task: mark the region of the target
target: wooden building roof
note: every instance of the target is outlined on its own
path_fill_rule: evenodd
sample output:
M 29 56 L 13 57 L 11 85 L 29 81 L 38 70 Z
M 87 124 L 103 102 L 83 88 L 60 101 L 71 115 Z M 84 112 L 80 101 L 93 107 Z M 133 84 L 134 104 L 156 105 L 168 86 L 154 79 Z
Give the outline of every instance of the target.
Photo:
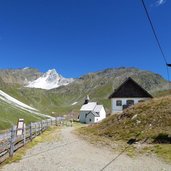
M 109 99 L 114 98 L 132 98 L 130 97 L 137 98 L 153 98 L 152 95 L 151 95 L 143 88 L 136 82 L 130 77 L 127 80 L 121 84 L 109 97 Z

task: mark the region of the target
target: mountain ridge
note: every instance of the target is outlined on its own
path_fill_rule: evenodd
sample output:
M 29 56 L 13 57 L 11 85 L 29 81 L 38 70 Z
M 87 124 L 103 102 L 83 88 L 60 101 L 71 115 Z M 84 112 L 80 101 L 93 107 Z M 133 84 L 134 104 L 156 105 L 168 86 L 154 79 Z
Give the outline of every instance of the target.
M 5 92 L 23 102 L 38 109 L 43 113 L 46 113 L 52 115 L 61 115 L 71 113 L 71 112 L 78 113 L 81 105 L 82 105 L 87 94 L 90 96 L 91 101 L 95 101 L 103 104 L 107 112 L 110 113 L 110 107 L 111 109 L 110 101 L 108 98 L 111 93 L 128 77 L 132 78 L 139 84 L 144 88 L 151 93 L 155 93 L 156 91 L 168 89 L 168 81 L 158 74 L 143 70 L 131 67 L 129 68 L 119 67 L 121 68 L 117 68 L 107 69 L 100 71 L 81 76 L 80 78 L 76 79 L 71 83 L 69 85 L 63 86 L 53 89 L 47 91 L 42 89 L 29 88 L 22 86 L 18 87 L 12 86 L 7 86 L 3 88 Z

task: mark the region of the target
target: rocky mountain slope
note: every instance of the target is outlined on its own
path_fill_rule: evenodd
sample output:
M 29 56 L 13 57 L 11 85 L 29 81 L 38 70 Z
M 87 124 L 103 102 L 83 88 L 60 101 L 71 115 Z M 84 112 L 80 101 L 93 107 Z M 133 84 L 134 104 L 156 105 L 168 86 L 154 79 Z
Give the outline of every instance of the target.
M 13 84 L 22 85 L 22 86 L 26 84 L 30 81 L 32 81 L 36 79 L 42 75 L 43 74 L 36 69 L 32 68 L 25 67 L 27 68 L 17 69 L 6 69 L 0 70 L 0 80 L 1 78 L 3 82 L 9 84 Z
M 129 77 L 133 78 L 136 81 L 148 91 L 154 91 L 160 89 L 166 88 L 167 81 L 158 74 L 153 73 L 149 71 L 142 70 L 135 68 L 130 68 L 120 67 L 122 68 L 107 69 L 103 71 L 92 73 L 91 73 L 80 78 L 80 80 L 86 81 L 87 80 L 91 80 L 92 83 L 95 82 L 99 84 L 99 85 L 103 85 L 111 82 L 114 89 L 117 87 L 125 80 Z

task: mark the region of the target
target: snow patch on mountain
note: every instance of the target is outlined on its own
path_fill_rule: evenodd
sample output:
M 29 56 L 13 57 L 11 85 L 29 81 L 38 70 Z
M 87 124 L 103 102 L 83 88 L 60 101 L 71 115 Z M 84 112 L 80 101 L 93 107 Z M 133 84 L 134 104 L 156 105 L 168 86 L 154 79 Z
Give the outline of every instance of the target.
M 25 70 L 29 69 L 29 67 L 24 67 L 23 70 Z
M 17 108 L 27 111 L 33 114 L 39 115 L 39 116 L 51 118 L 53 118 L 51 119 L 55 118 L 48 115 L 40 113 L 39 112 L 38 110 L 28 105 L 27 105 L 24 103 L 14 98 L 1 90 L 0 91 L 0 100 L 2 100 L 7 103 L 11 105 L 16 107 Z
M 75 80 L 72 78 L 65 78 L 61 75 L 57 73 L 55 69 L 51 69 L 53 70 L 48 70 L 48 72 L 47 72 L 37 79 L 31 82 L 29 82 L 29 84 L 25 87 L 34 88 L 39 88 L 48 90 L 56 88 L 64 85 L 64 86 L 69 84 Z
M 79 102 L 75 102 L 71 104 L 72 106 L 77 104 Z
M 38 110 L 27 105 L 12 97 L 1 90 L 0 91 L 0 99 L 4 101 L 5 101 L 10 104 L 15 104 L 13 105 L 17 106 L 31 110 L 38 111 Z

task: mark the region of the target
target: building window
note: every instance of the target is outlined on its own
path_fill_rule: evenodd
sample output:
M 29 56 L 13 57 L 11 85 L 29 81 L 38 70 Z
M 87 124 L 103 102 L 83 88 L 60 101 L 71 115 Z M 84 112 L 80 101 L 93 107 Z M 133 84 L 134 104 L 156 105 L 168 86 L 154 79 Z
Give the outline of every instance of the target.
M 116 106 L 122 106 L 122 100 L 117 100 L 116 102 Z
M 144 102 L 145 102 L 145 100 L 140 100 L 137 102 L 141 102 L 139 103 Z
M 88 120 L 91 122 L 91 119 Z
M 127 100 L 126 102 L 127 106 L 135 105 L 134 104 L 134 100 Z

